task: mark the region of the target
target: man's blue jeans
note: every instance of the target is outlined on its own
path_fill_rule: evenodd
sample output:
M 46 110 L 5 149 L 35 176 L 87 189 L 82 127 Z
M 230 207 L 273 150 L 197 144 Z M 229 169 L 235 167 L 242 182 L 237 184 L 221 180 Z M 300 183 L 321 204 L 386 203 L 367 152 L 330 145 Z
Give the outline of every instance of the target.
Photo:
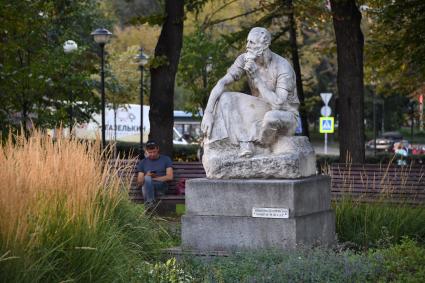
M 154 202 L 156 196 L 160 195 L 164 195 L 166 191 L 168 188 L 168 186 L 166 182 L 152 180 L 152 176 L 145 176 L 144 183 L 142 190 L 145 204 L 148 203 L 150 204 Z

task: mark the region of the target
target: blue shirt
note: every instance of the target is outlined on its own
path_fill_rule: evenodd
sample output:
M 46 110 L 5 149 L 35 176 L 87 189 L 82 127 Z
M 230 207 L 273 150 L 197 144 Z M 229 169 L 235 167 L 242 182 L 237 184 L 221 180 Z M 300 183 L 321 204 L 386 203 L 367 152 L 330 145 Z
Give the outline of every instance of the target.
M 170 158 L 168 156 L 164 155 L 159 155 L 159 158 L 154 160 L 148 159 L 150 158 L 145 158 L 139 162 L 137 168 L 137 172 L 142 172 L 146 174 L 150 171 L 155 171 L 156 176 L 165 176 L 166 174 L 166 169 L 172 167 L 172 162 Z

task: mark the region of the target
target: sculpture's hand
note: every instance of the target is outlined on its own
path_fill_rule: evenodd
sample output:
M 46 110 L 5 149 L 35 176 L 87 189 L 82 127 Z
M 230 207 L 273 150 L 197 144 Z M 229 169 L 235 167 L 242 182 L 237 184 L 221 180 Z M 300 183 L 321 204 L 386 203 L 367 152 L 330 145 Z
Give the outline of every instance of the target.
M 249 76 L 253 77 L 255 74 L 257 70 L 257 66 L 254 60 L 247 60 L 245 64 L 244 69 L 247 73 Z
M 208 138 L 210 137 L 213 125 L 213 115 L 211 112 L 207 112 L 207 110 L 204 114 L 201 125 L 201 130 L 206 136 Z

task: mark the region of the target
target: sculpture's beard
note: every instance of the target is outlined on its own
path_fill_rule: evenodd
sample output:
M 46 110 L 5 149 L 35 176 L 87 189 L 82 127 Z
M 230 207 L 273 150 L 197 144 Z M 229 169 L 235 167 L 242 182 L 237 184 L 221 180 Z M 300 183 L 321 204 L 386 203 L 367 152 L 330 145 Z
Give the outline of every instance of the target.
M 247 59 L 245 60 L 254 60 L 260 57 L 264 54 L 265 48 L 261 47 L 257 48 L 247 48 L 247 54 L 245 58 Z

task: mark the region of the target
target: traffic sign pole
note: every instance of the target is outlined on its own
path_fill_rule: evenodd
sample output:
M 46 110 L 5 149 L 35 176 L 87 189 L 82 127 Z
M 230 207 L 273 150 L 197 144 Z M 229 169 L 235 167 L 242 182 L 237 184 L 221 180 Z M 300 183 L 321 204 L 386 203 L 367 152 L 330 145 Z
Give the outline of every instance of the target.
M 327 150 L 328 146 L 327 147 L 328 141 L 328 135 L 326 132 L 324 135 L 325 140 L 324 141 L 324 154 L 327 154 Z

